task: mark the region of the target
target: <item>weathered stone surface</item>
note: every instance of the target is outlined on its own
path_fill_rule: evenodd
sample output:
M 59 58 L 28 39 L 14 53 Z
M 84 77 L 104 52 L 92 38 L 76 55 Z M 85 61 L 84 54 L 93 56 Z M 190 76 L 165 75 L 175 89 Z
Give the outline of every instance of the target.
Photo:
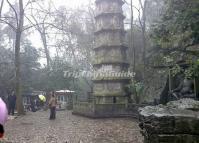
M 109 49 L 105 50 L 107 49 L 96 51 L 95 52 L 96 56 L 95 61 L 96 62 L 98 63 L 102 61 L 127 61 L 126 52 L 125 50 L 118 48 L 116 49 Z M 114 71 L 113 69 L 112 71 Z
M 157 106 L 150 106 L 143 108 L 139 109 L 140 121 L 140 126 L 142 130 L 142 133 L 145 137 L 145 142 L 148 143 L 162 143 L 160 142 L 169 143 L 194 143 L 198 142 L 199 136 L 199 111 L 198 113 L 199 102 L 192 99 L 181 99 L 181 100 L 169 102 L 166 106 L 161 105 Z
M 110 91 L 118 92 L 122 91 L 122 84 L 119 82 L 112 83 L 114 82 L 110 83 L 111 82 L 107 83 L 103 83 L 105 84 L 101 83 L 96 83 L 94 86 L 95 93 L 96 92 L 100 92 L 100 93 L 104 91 L 107 92 L 112 92 Z
M 112 72 L 113 71 L 117 73 L 120 73 L 127 70 L 127 67 L 123 66 L 113 65 L 103 65 L 97 68 L 95 68 L 96 72 L 99 72 L 97 73 L 102 72 Z
M 107 13 L 122 13 L 122 9 L 120 5 L 121 4 L 116 1 L 108 1 L 108 3 L 104 1 L 100 1 L 102 2 L 98 4 L 100 6 L 97 7 L 97 11 L 96 15 L 98 15 L 104 12 Z
M 120 16 L 115 15 L 117 16 L 113 15 L 115 14 L 109 13 L 104 13 L 104 15 L 106 14 L 106 16 L 102 17 L 102 14 L 100 17 L 99 15 L 96 21 L 97 25 L 96 23 L 96 31 L 99 31 L 103 29 L 123 29 L 124 26 L 123 21 L 124 17 L 121 12 L 121 14 L 117 14 Z
M 116 31 L 105 31 L 96 35 L 95 38 L 96 36 L 95 40 L 96 38 L 95 43 L 95 47 L 110 46 L 116 46 L 120 45 L 118 46 L 125 44 L 124 42 L 124 38 L 125 36 L 122 32 L 122 31 L 117 30 L 119 31 L 114 30 Z M 113 28 L 112 26 L 111 28 Z
M 95 72 L 105 73 L 109 72 L 127 72 L 128 70 L 127 54 L 126 52 L 128 47 L 124 46 L 125 36 L 124 25 L 123 21 L 125 17 L 124 18 L 122 7 L 123 3 L 124 4 L 122 0 L 96 0 L 96 15 L 95 19 L 96 21 L 95 44 L 95 49 L 94 47 L 95 54 L 95 58 L 93 62 Z M 126 114 L 127 97 L 123 87 L 129 82 L 130 78 L 112 76 L 114 77 L 103 75 L 105 76 L 93 78 L 94 86 L 93 94 L 94 98 L 94 106 L 95 110 L 94 114 L 99 115 L 119 115 Z
M 153 135 L 148 138 L 149 141 L 150 139 L 150 142 L 146 142 L 145 140 L 145 143 L 198 143 L 199 141 L 199 137 L 195 135 L 189 135 L 183 134 L 185 135 L 181 134 L 183 135 L 165 135 L 167 134 L 162 135 L 158 134 L 160 135 Z

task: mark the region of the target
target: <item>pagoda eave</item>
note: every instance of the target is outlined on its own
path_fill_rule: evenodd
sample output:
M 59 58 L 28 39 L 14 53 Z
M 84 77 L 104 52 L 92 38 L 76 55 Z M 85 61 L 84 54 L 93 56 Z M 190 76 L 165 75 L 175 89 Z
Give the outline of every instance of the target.
M 125 77 L 119 78 L 114 78 L 116 77 L 112 78 L 101 78 L 93 79 L 91 80 L 95 83 L 99 83 L 110 82 L 124 82 L 124 83 L 131 80 L 131 78 L 129 77 L 123 78 Z
M 122 21 L 123 20 L 126 18 L 122 13 L 118 12 L 117 13 L 113 12 L 104 12 L 97 14 L 95 17 L 95 19 L 97 19 L 101 17 L 112 17 L 116 15 L 120 17 L 121 17 Z
M 126 34 L 126 31 L 122 28 L 111 28 L 113 29 L 109 28 L 105 29 L 106 28 L 102 28 L 102 29 L 95 31 L 94 34 L 97 35 L 104 32 L 121 32 L 121 34 Z
M 112 2 L 117 2 L 122 5 L 124 4 L 124 1 L 122 0 L 108 0 Z M 103 1 L 108 1 L 106 0 L 96 0 L 95 3 L 98 4 L 102 2 Z
M 116 96 L 119 97 L 123 97 L 127 94 L 124 92 L 97 92 L 92 94 L 97 97 L 107 97 L 105 96 L 112 97 Z
M 124 66 L 129 67 L 130 64 L 127 62 L 117 61 L 113 62 L 115 61 L 105 61 L 101 62 L 97 63 L 98 62 L 94 63 L 93 64 L 94 67 L 98 67 L 102 65 L 111 65 L 109 64 L 116 65 L 126 65 Z
M 102 49 L 126 49 L 124 50 L 128 49 L 128 45 L 124 44 L 119 44 L 121 45 L 103 45 L 97 46 L 93 48 L 95 51 Z

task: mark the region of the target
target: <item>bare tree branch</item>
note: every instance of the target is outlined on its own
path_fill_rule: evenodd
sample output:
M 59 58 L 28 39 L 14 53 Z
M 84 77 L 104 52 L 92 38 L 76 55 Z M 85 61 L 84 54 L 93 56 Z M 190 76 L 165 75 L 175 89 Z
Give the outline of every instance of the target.
M 24 11 L 29 5 L 30 4 L 32 3 L 37 1 L 33 0 L 28 0 L 28 1 L 24 7 Z
M 139 0 L 139 4 L 140 4 L 142 11 L 144 8 L 144 7 L 141 0 Z
M 10 2 L 11 1 L 7 0 L 7 2 L 13 11 L 14 11 L 16 19 L 17 27 L 19 23 L 19 22 L 18 19 L 19 21 L 18 16 L 17 12 L 13 6 Z
M 16 27 L 10 23 L 5 20 L 1 19 L 0 18 L 0 23 L 2 23 L 6 24 L 11 27 L 14 31 L 16 31 Z
M 134 7 L 140 14 L 140 8 L 139 10 L 136 6 L 132 5 L 133 9 Z M 128 5 L 131 6 L 130 2 L 129 4 L 126 0 L 123 1 Z
M 15 19 L 15 17 L 6 16 L 4 17 L 0 17 L 7 20 L 8 19 Z

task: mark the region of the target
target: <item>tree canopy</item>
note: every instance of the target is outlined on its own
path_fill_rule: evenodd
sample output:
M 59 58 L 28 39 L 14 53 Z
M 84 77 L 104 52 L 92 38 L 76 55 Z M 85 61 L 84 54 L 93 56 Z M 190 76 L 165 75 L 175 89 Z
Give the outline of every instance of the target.
M 162 16 L 162 18 L 153 25 L 152 33 L 155 50 L 159 50 L 163 52 L 164 53 L 169 54 L 175 52 L 180 52 L 178 53 L 193 55 L 198 57 L 199 55 L 198 49 L 199 39 L 199 1 L 195 0 L 166 0 L 165 3 L 165 10 Z

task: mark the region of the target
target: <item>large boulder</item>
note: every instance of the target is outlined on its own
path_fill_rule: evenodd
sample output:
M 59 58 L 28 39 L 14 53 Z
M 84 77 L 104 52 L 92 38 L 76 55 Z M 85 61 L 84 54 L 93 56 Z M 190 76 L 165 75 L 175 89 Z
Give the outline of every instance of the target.
M 142 108 L 139 109 L 139 116 L 141 132 L 144 135 L 145 139 L 145 143 L 199 143 L 199 101 L 196 101 L 192 99 L 181 99 L 181 100 L 169 102 L 167 105 L 149 106 Z

